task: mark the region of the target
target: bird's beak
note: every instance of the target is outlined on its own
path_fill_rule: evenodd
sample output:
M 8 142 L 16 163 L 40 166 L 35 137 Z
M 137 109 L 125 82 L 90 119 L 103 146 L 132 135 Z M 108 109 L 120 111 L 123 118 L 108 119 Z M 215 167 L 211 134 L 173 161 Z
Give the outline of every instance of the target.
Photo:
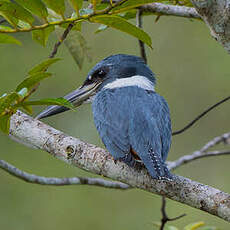
M 95 82 L 88 84 L 84 84 L 80 87 L 74 91 L 63 97 L 66 99 L 70 102 L 76 107 L 80 106 L 83 103 L 92 96 L 96 93 L 96 89 L 98 88 L 101 83 L 102 82 Z M 38 115 L 36 118 L 39 119 L 49 117 L 66 111 L 70 109 L 66 107 L 54 105 L 55 106 L 50 106 L 39 114 Z

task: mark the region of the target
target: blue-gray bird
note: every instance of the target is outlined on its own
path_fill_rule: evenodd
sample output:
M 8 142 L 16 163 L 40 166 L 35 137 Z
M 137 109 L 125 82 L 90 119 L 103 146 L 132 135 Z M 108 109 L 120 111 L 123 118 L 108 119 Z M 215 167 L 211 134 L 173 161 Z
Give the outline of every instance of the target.
M 94 66 L 81 87 L 64 97 L 76 106 L 78 106 L 85 102 L 92 102 L 92 108 L 95 125 L 103 143 L 115 160 L 120 160 L 133 167 L 136 161 L 142 161 L 152 178 L 157 179 L 171 179 L 172 175 L 169 171 L 165 163 L 171 144 L 171 125 L 169 109 L 167 103 L 163 97 L 156 93 L 154 88 L 156 81 L 154 74 L 140 57 L 129 55 L 120 54 L 107 57 Z M 61 106 L 50 106 L 37 116 L 38 119 L 48 117 L 69 109 Z

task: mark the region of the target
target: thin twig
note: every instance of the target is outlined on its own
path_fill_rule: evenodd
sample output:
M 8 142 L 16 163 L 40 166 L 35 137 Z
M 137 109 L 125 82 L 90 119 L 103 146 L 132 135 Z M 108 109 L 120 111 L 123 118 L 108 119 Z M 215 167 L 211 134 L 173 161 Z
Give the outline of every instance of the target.
M 165 225 L 168 221 L 174 221 L 179 219 L 187 215 L 185 214 L 183 214 L 179 216 L 173 218 L 169 218 L 166 212 L 166 199 L 163 195 L 162 197 L 162 203 L 161 210 L 162 216 L 160 230 L 163 230 Z
M 143 42 L 144 41 L 138 40 L 139 44 L 141 57 L 142 57 L 146 64 L 147 64 L 147 58 L 146 53 L 145 46 Z M 142 28 L 143 24 L 142 11 L 143 10 L 139 9 L 137 10 L 136 19 L 136 23 L 137 27 Z
M 7 162 L 3 160 L 0 160 L 0 168 L 1 168 L 10 174 L 14 176 L 27 182 L 36 184 L 45 185 L 54 185 L 58 186 L 69 185 L 90 185 L 108 188 L 121 189 L 123 190 L 131 188 L 129 185 L 119 182 L 115 182 L 102 179 L 98 178 L 89 178 L 79 177 L 65 178 L 61 178 L 43 177 L 32 174 L 30 174 L 19 169 L 15 167 Z
M 74 26 L 74 22 L 76 22 L 74 21 L 70 23 L 69 24 L 67 28 L 66 28 L 61 37 L 59 41 L 55 44 L 52 52 L 49 57 L 49 58 L 53 58 L 56 54 L 60 45 L 61 45 L 66 38 L 68 34 L 69 34 L 71 30 Z M 97 13 L 93 12 L 93 13 L 88 15 L 88 16 L 84 18 L 86 19 L 87 17 L 88 19 L 93 16 L 103 14 L 101 15 L 106 14 L 107 14 L 115 7 L 120 6 L 126 2 L 128 0 L 119 0 L 121 1 L 117 1 L 116 4 L 110 6 L 105 9 L 100 11 Z M 80 18 L 81 17 L 77 18 L 80 19 Z M 77 22 L 77 19 L 76 20 Z
M 60 45 L 61 45 L 66 38 L 69 33 L 73 27 L 75 25 L 71 23 L 70 23 L 63 33 L 59 41 L 55 44 L 52 52 L 49 57 L 49 58 L 53 58 L 56 54 Z
M 176 135 L 180 134 L 184 132 L 192 126 L 199 120 L 203 117 L 209 112 L 215 108 L 222 104 L 230 99 L 230 96 L 229 96 L 225 98 L 213 105 L 199 115 L 187 125 L 183 128 L 179 130 L 172 133 L 172 135 Z
M 198 159 L 203 158 L 215 156 L 230 155 L 230 150 L 225 150 L 223 151 L 212 151 L 205 153 L 205 154 L 199 151 L 196 151 L 189 155 L 185 155 L 181 157 L 177 160 L 172 162 L 167 162 L 168 166 L 168 167 L 170 170 L 174 170 L 182 165 L 186 164 Z
M 187 163 L 191 162 L 197 159 L 214 156 L 230 155 L 230 150 L 224 150 L 218 151 L 220 150 L 211 151 L 207 152 L 210 148 L 218 144 L 223 143 L 230 144 L 230 132 L 228 133 L 226 133 L 218 137 L 216 137 L 203 146 L 201 149 L 196 151 L 189 155 L 185 155 L 176 160 L 177 161 L 168 162 L 168 167 L 170 170 L 174 170 L 180 166 Z
M 220 136 L 216 137 L 203 146 L 200 151 L 203 152 L 205 152 L 212 147 L 218 144 L 222 143 L 226 144 L 230 144 L 230 132 L 228 133 L 226 133 Z

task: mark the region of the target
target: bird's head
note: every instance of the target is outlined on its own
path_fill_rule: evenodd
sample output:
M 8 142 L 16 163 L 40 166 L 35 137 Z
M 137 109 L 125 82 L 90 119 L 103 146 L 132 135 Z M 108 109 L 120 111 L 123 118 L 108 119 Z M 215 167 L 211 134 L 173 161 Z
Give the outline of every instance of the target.
M 82 85 L 77 89 L 64 97 L 66 99 L 76 106 L 80 106 L 82 103 L 91 101 L 91 100 L 96 93 L 103 89 L 107 88 L 120 87 L 125 86 L 142 84 L 147 87 L 146 80 L 154 87 L 156 81 L 154 75 L 150 69 L 145 63 L 142 58 L 132 55 L 118 54 L 107 57 L 95 65 L 88 74 L 86 79 Z M 51 116 L 68 110 L 68 108 L 61 106 L 49 106 L 47 109 L 40 113 L 37 117 L 39 119 Z

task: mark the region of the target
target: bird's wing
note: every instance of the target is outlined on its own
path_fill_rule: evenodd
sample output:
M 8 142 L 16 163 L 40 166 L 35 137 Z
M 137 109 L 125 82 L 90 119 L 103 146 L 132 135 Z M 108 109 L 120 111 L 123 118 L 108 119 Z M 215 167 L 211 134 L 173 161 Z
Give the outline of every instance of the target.
M 145 165 L 149 172 L 153 178 L 170 177 L 170 175 L 165 163 L 170 146 L 171 142 L 171 124 L 169 111 L 168 106 L 164 99 L 156 93 L 152 91 L 139 90 L 135 97 L 134 96 L 133 104 L 130 105 L 129 134 L 129 141 L 131 146 L 141 159 Z
M 130 148 L 128 132 L 129 108 L 129 97 L 125 96 L 121 90 L 118 89 L 114 90 L 104 90 L 98 93 L 95 98 L 92 105 L 95 125 L 104 144 L 108 150 L 115 160 L 121 160 L 128 164 L 128 165 L 133 166 L 135 162 L 133 157 L 130 152 Z

